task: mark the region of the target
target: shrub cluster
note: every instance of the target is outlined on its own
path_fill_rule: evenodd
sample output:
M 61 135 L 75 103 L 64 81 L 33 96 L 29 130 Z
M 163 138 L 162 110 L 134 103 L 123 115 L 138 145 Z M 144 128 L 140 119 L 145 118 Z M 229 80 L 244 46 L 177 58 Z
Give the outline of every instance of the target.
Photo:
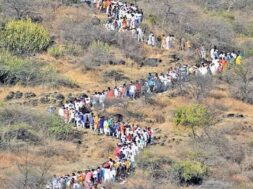
M 194 104 L 189 106 L 179 108 L 175 111 L 174 116 L 174 123 L 175 121 L 176 125 L 193 126 L 202 126 L 209 123 L 209 114 L 207 109 L 205 106 L 198 104 Z
M 29 109 L 18 107 L 9 107 L 7 108 L 2 108 L 0 112 L 0 137 L 1 142 L 7 142 L 11 139 L 15 139 L 20 140 L 32 142 L 36 144 L 44 138 L 47 137 L 51 137 L 55 138 L 59 140 L 71 140 L 76 138 L 80 140 L 81 133 L 74 130 L 72 126 L 65 124 L 58 116 L 50 114 L 39 112 L 34 112 Z
M 0 40 L 1 46 L 4 47 L 9 50 L 19 54 L 30 53 L 34 53 L 43 50 L 45 50 L 49 44 L 50 40 L 49 34 L 47 30 L 42 26 L 36 23 L 34 23 L 30 20 L 12 20 L 7 23 L 3 29 L 0 34 L 1 39 Z
M 190 185 L 195 184 L 201 184 L 204 178 L 207 174 L 207 167 L 198 162 L 192 162 L 194 163 L 187 161 L 180 161 L 182 162 L 178 162 L 173 165 L 170 172 L 173 180 L 174 181 L 179 184 L 185 184 Z
M 66 55 L 75 56 L 80 56 L 83 52 L 83 50 L 81 46 L 72 44 L 67 44 L 63 45 L 55 45 L 49 48 L 48 47 L 48 51 L 49 55 L 50 55 L 56 58 L 62 57 Z

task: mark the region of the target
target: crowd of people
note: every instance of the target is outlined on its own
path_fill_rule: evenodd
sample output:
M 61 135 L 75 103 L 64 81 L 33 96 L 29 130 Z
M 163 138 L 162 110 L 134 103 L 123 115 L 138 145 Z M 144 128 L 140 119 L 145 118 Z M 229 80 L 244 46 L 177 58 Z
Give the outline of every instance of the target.
M 149 73 L 146 78 L 116 86 L 110 87 L 100 92 L 95 92 L 90 96 L 85 95 L 67 102 L 59 109 L 58 114 L 66 123 L 73 124 L 77 127 L 90 129 L 98 135 L 104 135 L 117 138 L 119 140 L 115 152 L 115 158 L 110 158 L 104 164 L 93 169 L 83 170 L 62 176 L 55 176 L 48 182 L 47 189 L 93 189 L 99 184 L 109 182 L 114 182 L 118 180 L 122 180 L 135 169 L 135 159 L 140 150 L 153 143 L 154 134 L 152 128 L 142 128 L 138 125 L 130 124 L 114 118 L 102 116 L 91 112 L 92 107 L 98 106 L 104 108 L 106 100 L 110 100 L 114 98 L 128 98 L 133 100 L 148 94 L 158 93 L 163 92 L 174 86 L 178 80 L 183 81 L 188 81 L 190 75 L 196 75 L 203 76 L 210 75 L 215 75 L 224 71 L 231 65 L 236 64 L 241 64 L 241 60 L 243 56 L 240 51 L 225 52 L 218 50 L 216 46 L 212 48 L 209 55 L 203 45 L 195 50 L 196 55 L 202 60 L 199 64 L 193 65 L 188 64 L 175 66 L 174 68 L 170 68 L 163 73 Z M 140 26 L 143 19 L 143 14 L 142 10 L 132 4 L 123 3 L 119 1 L 103 0 L 84 0 L 102 12 L 106 13 L 108 17 L 106 28 L 110 30 L 125 31 L 131 31 L 134 37 L 140 42 L 145 42 L 144 33 Z M 171 33 L 170 35 L 161 37 L 161 48 L 168 49 L 174 48 L 175 38 Z M 179 44 L 179 50 L 185 50 L 191 48 L 190 42 L 180 37 Z M 153 33 L 150 33 L 146 40 L 147 44 L 151 46 L 156 46 L 157 39 Z
M 115 150 L 115 158 L 110 158 L 100 166 L 93 169 L 81 170 L 68 175 L 58 176 L 54 175 L 52 179 L 48 183 L 46 189 L 92 189 L 97 188 L 98 185 L 102 183 L 109 183 L 117 181 L 122 181 L 134 170 L 136 165 L 135 160 L 139 152 L 148 145 L 153 143 L 154 133 L 151 128 L 142 128 L 138 125 L 126 123 L 121 120 L 111 117 L 100 116 L 97 114 L 95 115 L 91 112 L 87 110 L 87 107 L 91 105 L 90 102 L 89 97 L 81 97 L 72 101 L 66 102 L 63 107 L 59 109 L 59 115 L 64 119 L 66 123 L 74 123 L 77 127 L 90 129 L 99 135 L 104 135 L 117 138 L 119 142 L 118 143 Z

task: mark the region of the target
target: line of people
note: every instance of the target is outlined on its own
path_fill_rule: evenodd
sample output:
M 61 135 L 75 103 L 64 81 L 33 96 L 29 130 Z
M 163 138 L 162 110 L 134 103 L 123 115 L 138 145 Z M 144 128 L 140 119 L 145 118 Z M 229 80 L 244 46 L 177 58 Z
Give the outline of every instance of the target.
M 92 189 L 97 188 L 98 185 L 102 183 L 109 183 L 117 181 L 122 181 L 134 170 L 136 166 L 135 159 L 139 152 L 148 145 L 153 143 L 154 133 L 151 128 L 141 128 L 140 126 L 123 122 L 112 118 L 107 118 L 103 116 L 99 117 L 99 116 L 89 112 L 84 112 L 88 117 L 86 124 L 80 124 L 80 119 L 67 120 L 74 123 L 77 127 L 81 127 L 93 130 L 96 133 L 100 135 L 104 135 L 117 138 L 119 141 L 115 150 L 115 159 L 110 158 L 100 166 L 95 169 L 90 169 L 82 171 L 78 171 L 74 173 L 62 176 L 58 176 L 54 175 L 52 179 L 48 182 L 47 189 Z M 84 113 L 82 111 L 86 108 L 84 103 L 81 107 L 79 103 L 83 99 L 79 99 L 74 102 L 66 102 L 63 109 L 72 111 L 75 111 L 75 113 L 80 115 Z M 61 117 L 61 108 L 59 111 Z
M 224 53 L 223 51 L 219 51 L 215 46 L 210 52 L 210 56 L 212 59 L 212 61 L 208 62 L 203 58 L 201 59 L 206 61 L 202 62 L 193 66 L 188 64 L 175 66 L 174 68 L 169 68 L 166 72 L 162 73 L 149 73 L 146 78 L 134 81 L 130 81 L 129 83 L 124 83 L 118 86 L 114 86 L 113 88 L 109 87 L 107 89 L 100 92 L 94 92 L 90 97 L 86 96 L 76 100 L 76 101 L 67 103 L 66 107 L 60 108 L 59 115 L 64 118 L 65 122 L 68 123 L 78 120 L 79 125 L 85 125 L 88 121 L 86 120 L 94 121 L 92 116 L 76 114 L 72 107 L 81 107 L 84 105 L 89 108 L 92 107 L 100 107 L 104 108 L 106 100 L 107 102 L 114 98 L 121 98 L 136 99 L 144 96 L 163 92 L 175 86 L 179 80 L 184 82 L 188 81 L 190 76 L 193 75 L 203 76 L 210 75 L 215 75 L 222 72 L 232 65 L 237 64 L 241 64 L 242 55 L 240 51 L 237 53 L 233 52 L 229 53 Z M 202 56 L 203 52 L 199 55 Z

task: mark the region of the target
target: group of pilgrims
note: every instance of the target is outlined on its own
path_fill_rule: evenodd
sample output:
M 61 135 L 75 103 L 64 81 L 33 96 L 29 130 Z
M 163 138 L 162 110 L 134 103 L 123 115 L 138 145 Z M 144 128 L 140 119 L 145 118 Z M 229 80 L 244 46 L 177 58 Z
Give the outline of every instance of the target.
M 78 98 L 73 101 L 66 102 L 63 107 L 59 109 L 58 113 L 66 123 L 70 123 L 75 124 L 76 127 L 90 129 L 99 135 L 105 135 L 109 137 L 113 137 L 119 139 L 115 151 L 115 158 L 110 158 L 100 166 L 92 169 L 82 170 L 70 174 L 59 176 L 54 175 L 52 179 L 48 183 L 46 189 L 96 189 L 99 184 L 117 182 L 123 181 L 129 174 L 135 170 L 136 164 L 136 157 L 141 150 L 154 142 L 154 131 L 149 127 L 142 128 L 138 125 L 125 122 L 119 117 L 108 117 L 96 115 L 89 111 L 91 104 L 88 96 Z
M 163 92 L 174 86 L 179 79 L 187 82 L 189 76 L 193 74 L 204 76 L 208 74 L 214 75 L 223 71 L 230 64 L 237 64 L 242 59 L 240 52 L 223 53 L 215 47 L 210 52 L 210 56 L 212 59 L 212 64 L 206 65 L 205 63 L 195 66 L 184 65 L 173 68 L 169 68 L 165 73 L 149 73 L 146 79 L 138 80 L 127 84 L 125 83 L 118 87 L 110 88 L 101 92 L 96 92 L 90 96 L 84 95 L 69 101 L 66 101 L 64 105 L 58 109 L 58 114 L 66 123 L 73 124 L 78 128 L 83 128 L 90 129 L 98 135 L 104 135 L 117 138 L 119 142 L 116 147 L 114 159 L 110 158 L 103 165 L 96 168 L 77 172 L 62 176 L 55 176 L 52 178 L 47 186 L 48 189 L 92 189 L 97 188 L 98 184 L 119 181 L 123 180 L 134 170 L 136 165 L 135 160 L 139 152 L 149 144 L 153 144 L 154 140 L 154 131 L 149 127 L 142 128 L 138 125 L 125 122 L 122 119 L 113 117 L 96 114 L 90 111 L 93 107 L 98 106 L 104 108 L 104 105 L 107 100 L 109 101 L 115 98 L 127 98 L 131 100 L 139 98 L 148 93 L 153 94 Z M 204 55 L 203 49 L 199 51 L 200 57 Z
M 230 66 L 235 64 L 240 65 L 243 56 L 240 51 L 225 52 L 218 50 L 216 46 L 211 49 L 209 55 L 203 45 L 195 50 L 195 55 L 200 57 L 201 62 L 195 65 L 178 65 L 170 68 L 163 73 L 149 73 L 146 78 L 134 81 L 117 86 L 110 87 L 100 92 L 95 92 L 90 96 L 84 95 L 69 101 L 66 101 L 64 105 L 59 109 L 58 114 L 66 123 L 73 124 L 78 128 L 83 128 L 90 129 L 98 135 L 104 135 L 117 138 L 119 142 L 116 147 L 115 154 L 115 158 L 109 158 L 106 162 L 94 169 L 81 170 L 70 174 L 59 176 L 54 175 L 47 185 L 46 189 L 95 189 L 100 183 L 107 183 L 124 180 L 136 167 L 135 159 L 139 152 L 149 144 L 153 144 L 154 140 L 154 133 L 151 127 L 142 128 L 138 125 L 125 122 L 123 120 L 108 116 L 108 117 L 97 114 L 90 111 L 93 107 L 105 108 L 105 102 L 117 98 L 126 98 L 132 100 L 145 96 L 148 94 L 160 93 L 174 87 L 179 80 L 187 82 L 191 75 L 204 76 L 211 75 L 215 75 L 224 71 Z M 103 0 L 85 0 L 85 2 L 91 4 L 99 10 L 107 14 L 108 20 L 105 27 L 110 30 L 125 31 L 131 31 L 133 35 L 140 42 L 144 42 L 144 33 L 140 26 L 143 19 L 143 14 L 142 10 L 132 4 L 123 3 L 119 1 Z M 175 37 L 171 33 L 169 36 L 162 35 L 161 39 L 161 48 L 168 49 L 174 48 Z M 189 41 L 182 38 L 179 41 L 179 50 L 185 50 L 192 47 Z M 153 33 L 149 33 L 146 41 L 149 46 L 156 46 L 157 40 Z

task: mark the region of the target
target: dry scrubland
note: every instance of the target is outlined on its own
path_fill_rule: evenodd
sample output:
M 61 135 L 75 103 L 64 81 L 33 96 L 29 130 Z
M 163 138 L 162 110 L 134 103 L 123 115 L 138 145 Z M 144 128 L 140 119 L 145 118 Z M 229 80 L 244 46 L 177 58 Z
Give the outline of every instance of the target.
M 134 80 L 146 77 L 147 73 L 164 71 L 178 64 L 188 63 L 193 64 L 198 61 L 192 52 L 180 52 L 176 50 L 167 51 L 138 44 L 128 36 L 111 32 L 105 32 L 102 26 L 106 19 L 104 15 L 85 6 L 71 1 L 29 0 L 0 0 L 0 21 L 2 30 L 11 19 L 18 19 L 31 18 L 49 31 L 50 40 L 46 46 L 41 49 L 25 49 L 21 52 L 1 41 L 0 58 L 0 165 L 0 188 L 17 188 L 24 180 L 24 175 L 28 172 L 28 182 L 37 182 L 36 188 L 43 188 L 44 181 L 54 174 L 61 175 L 100 164 L 112 155 L 116 141 L 107 137 L 97 136 L 87 130 L 77 130 L 65 124 L 55 116 L 47 115 L 47 109 L 50 105 L 57 106 L 56 102 L 50 96 L 50 102 L 41 103 L 46 94 L 56 92 L 65 96 L 83 93 L 89 94 L 125 81 Z M 193 81 L 187 84 L 164 93 L 134 101 L 116 101 L 108 104 L 105 114 L 112 114 L 119 113 L 124 115 L 125 120 L 145 126 L 151 126 L 155 132 L 157 144 L 144 150 L 138 159 L 138 167 L 135 173 L 129 177 L 124 185 L 118 183 L 104 187 L 109 188 L 164 189 L 185 188 L 217 189 L 226 188 L 238 189 L 245 188 L 253 188 L 253 113 L 252 72 L 247 73 L 248 92 L 245 98 L 238 97 L 243 82 L 237 77 L 237 83 L 231 77 L 231 71 L 222 75 L 201 83 Z M 250 62 L 248 70 L 252 70 L 253 43 L 253 6 L 251 0 L 233 0 L 212 1 L 202 0 L 182 1 L 178 0 L 164 1 L 137 0 L 139 7 L 143 8 L 145 15 L 143 26 L 147 33 L 152 30 L 157 35 L 172 32 L 178 38 L 183 36 L 191 41 L 194 48 L 204 43 L 208 49 L 215 45 L 228 50 L 239 49 L 245 52 L 244 62 Z M 203 104 L 211 114 L 210 124 L 204 126 L 187 126 L 183 124 L 176 125 L 174 113 L 178 108 L 185 107 L 198 103 Z M 192 185 L 195 181 L 187 183 L 180 182 L 175 166 L 181 162 L 188 162 L 189 174 L 199 173 L 204 166 L 206 170 L 202 185 Z M 9 100 L 5 99 L 11 91 L 20 91 L 25 94 L 32 92 L 36 94 L 37 103 L 28 103 L 29 99 L 25 97 Z M 147 65 L 144 59 L 157 58 L 163 61 L 157 65 Z M 176 62 L 171 61 L 171 55 L 175 55 L 181 59 Z M 15 2 L 20 12 L 14 9 Z M 31 79 L 22 76 L 31 74 Z M 192 127 L 197 135 L 193 136 Z M 200 86 L 204 86 L 208 90 L 203 90 Z M 23 65 L 27 71 L 21 70 Z M 31 67 L 36 67 L 35 72 Z M 126 44 L 122 43 L 123 38 Z

